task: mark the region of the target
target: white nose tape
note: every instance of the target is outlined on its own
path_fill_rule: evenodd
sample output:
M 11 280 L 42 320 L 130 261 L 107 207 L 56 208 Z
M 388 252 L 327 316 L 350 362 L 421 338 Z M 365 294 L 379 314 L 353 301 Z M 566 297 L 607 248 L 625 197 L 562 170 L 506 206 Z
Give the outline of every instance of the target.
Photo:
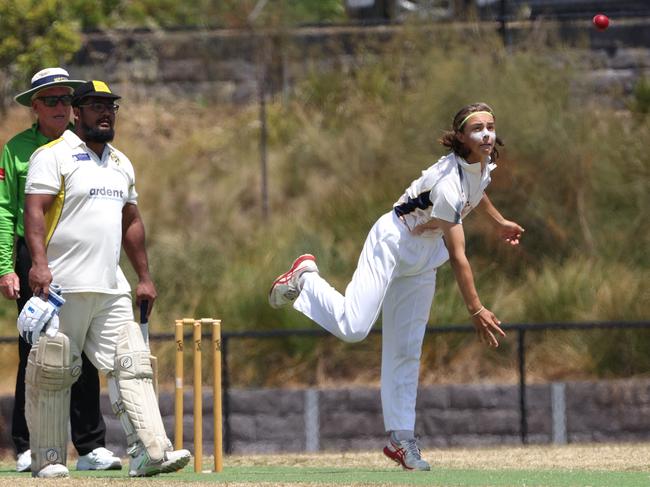
M 496 135 L 495 131 L 491 130 L 486 129 L 488 128 L 482 128 L 484 129 L 479 132 L 473 132 L 470 134 L 470 138 L 478 142 L 484 141 L 483 140 L 487 137 L 489 141 L 490 140 L 495 140 L 496 136 Z

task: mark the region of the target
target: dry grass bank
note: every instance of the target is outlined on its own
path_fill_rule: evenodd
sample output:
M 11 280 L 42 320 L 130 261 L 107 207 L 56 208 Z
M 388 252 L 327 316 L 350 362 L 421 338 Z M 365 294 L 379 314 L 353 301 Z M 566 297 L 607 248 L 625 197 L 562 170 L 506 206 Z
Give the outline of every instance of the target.
M 527 230 L 521 248 L 509 250 L 475 215 L 466 221 L 467 245 L 481 298 L 505 322 L 637 320 L 648 319 L 650 266 L 647 249 L 650 242 L 648 226 L 650 166 L 645 143 L 650 135 L 650 118 L 630 112 L 619 112 L 585 102 L 569 55 L 533 43 L 515 52 L 504 50 L 497 39 L 481 33 L 455 40 L 450 34 L 427 33 L 440 38 L 421 38 L 409 31 L 379 51 L 368 48 L 353 71 L 314 70 L 286 100 L 271 100 L 268 107 L 269 219 L 262 218 L 258 106 L 208 106 L 186 100 L 132 102 L 126 91 L 115 144 L 133 160 L 147 232 L 151 266 L 160 297 L 152 317 L 152 332 L 170 331 L 174 318 L 209 316 L 221 318 L 227 331 L 315 327 L 292 310 L 271 310 L 266 299 L 269 283 L 299 253 L 309 251 L 318 256 L 321 273 L 342 290 L 353 271 L 365 235 L 375 219 L 386 211 L 417 174 L 445 152 L 435 141 L 460 105 L 477 100 L 487 100 L 495 109 L 499 134 L 507 141 L 488 193 L 504 215 L 520 222 Z M 256 386 L 376 382 L 379 357 L 376 341 L 355 345 L 298 338 L 236 345 L 232 351 L 233 384 Z M 528 346 L 538 368 L 530 371 L 533 379 L 625 376 L 650 372 L 649 335 L 643 332 L 575 333 L 536 335 Z M 509 381 L 513 379 L 515 343 L 511 336 L 497 352 L 482 350 L 470 336 L 447 336 L 428 339 L 423 354 L 423 382 L 492 380 Z M 448 265 L 439 270 L 437 290 L 431 313 L 431 324 L 469 323 Z M 29 123 L 25 110 L 14 108 L 0 124 L 0 139 Z M 15 307 L 0 301 L 0 334 L 14 334 Z M 160 347 L 164 372 L 171 376 L 171 343 Z M 7 355 L 4 362 L 9 369 L 14 359 Z

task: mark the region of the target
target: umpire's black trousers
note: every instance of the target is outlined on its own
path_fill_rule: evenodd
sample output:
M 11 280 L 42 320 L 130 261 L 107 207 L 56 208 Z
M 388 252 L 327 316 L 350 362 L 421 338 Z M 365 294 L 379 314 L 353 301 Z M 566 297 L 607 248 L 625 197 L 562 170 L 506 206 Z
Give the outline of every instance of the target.
M 80 456 L 88 454 L 96 448 L 105 446 L 105 437 L 106 427 L 100 409 L 100 402 L 99 398 L 100 388 L 98 372 L 86 356 L 82 353 L 82 372 L 78 380 L 71 388 L 71 396 L 70 419 L 72 441 Z M 25 371 L 31 346 L 19 336 L 19 363 L 16 381 L 14 407 L 12 418 L 12 437 L 18 454 L 29 449 L 29 434 L 25 417 Z M 31 264 L 31 260 L 27 246 L 23 238 L 19 238 L 16 247 L 16 272 L 20 281 L 20 298 L 17 302 L 19 312 L 32 294 L 29 284 L 28 275 Z

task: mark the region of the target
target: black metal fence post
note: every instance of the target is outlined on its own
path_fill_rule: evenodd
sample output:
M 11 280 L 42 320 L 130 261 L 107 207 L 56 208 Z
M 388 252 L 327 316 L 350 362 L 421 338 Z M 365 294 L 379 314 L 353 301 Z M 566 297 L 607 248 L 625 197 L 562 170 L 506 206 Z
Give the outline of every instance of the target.
M 526 396 L 525 345 L 525 330 L 519 327 L 518 332 L 518 357 L 519 379 L 519 395 L 520 417 L 520 432 L 522 444 L 526 445 L 528 442 L 528 430 L 527 413 Z

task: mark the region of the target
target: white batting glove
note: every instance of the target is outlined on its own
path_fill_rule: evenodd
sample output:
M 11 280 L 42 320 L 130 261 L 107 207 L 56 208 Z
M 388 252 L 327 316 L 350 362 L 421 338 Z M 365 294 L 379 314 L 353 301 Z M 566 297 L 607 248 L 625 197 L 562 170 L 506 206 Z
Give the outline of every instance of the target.
M 46 323 L 45 332 L 49 337 L 54 337 L 57 333 L 59 329 L 59 313 L 61 308 L 66 301 L 62 296 L 61 286 L 51 282 L 49 289 L 48 302 L 55 308 L 55 312 L 49 322 Z
M 41 333 L 47 328 L 48 336 L 54 336 L 58 330 L 59 324 L 58 313 L 66 300 L 60 295 L 60 287 L 56 285 L 51 285 L 49 295 L 47 301 L 40 296 L 34 296 L 28 300 L 18 317 L 17 322 L 17 326 L 19 333 L 25 341 L 32 345 L 36 343 Z
M 17 326 L 19 333 L 26 342 L 32 345 L 37 341 L 42 330 L 55 314 L 55 308 L 48 302 L 37 296 L 33 296 L 27 301 L 17 319 Z

